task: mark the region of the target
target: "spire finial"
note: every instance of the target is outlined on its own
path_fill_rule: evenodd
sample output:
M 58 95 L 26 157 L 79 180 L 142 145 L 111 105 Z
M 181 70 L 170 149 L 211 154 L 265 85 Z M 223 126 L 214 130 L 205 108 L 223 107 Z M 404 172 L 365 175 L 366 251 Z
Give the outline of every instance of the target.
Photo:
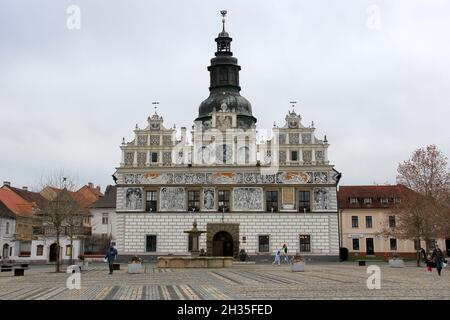
M 295 109 L 295 104 L 297 104 L 297 101 L 290 101 L 290 104 L 292 104 L 292 113 L 294 113 L 295 112 L 294 107 Z
M 159 102 L 155 101 L 156 102 L 152 102 L 152 103 L 154 106 L 155 111 L 155 115 L 157 115 L 157 109 Z
M 222 32 L 225 32 L 225 19 L 227 12 L 226 10 L 221 10 L 220 13 L 222 16 L 222 20 L 223 28 Z

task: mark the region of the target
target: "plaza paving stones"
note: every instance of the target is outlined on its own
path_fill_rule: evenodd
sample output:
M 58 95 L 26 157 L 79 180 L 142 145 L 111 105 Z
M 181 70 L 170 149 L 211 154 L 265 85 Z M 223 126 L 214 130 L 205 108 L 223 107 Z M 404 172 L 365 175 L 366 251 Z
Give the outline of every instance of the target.
M 231 268 L 219 269 L 159 269 L 151 264 L 145 266 L 145 272 L 141 274 L 127 274 L 125 265 L 111 276 L 104 264 L 91 264 L 89 271 L 81 273 L 81 290 L 70 290 L 66 288 L 66 280 L 70 274 L 53 272 L 54 266 L 32 266 L 26 272 L 24 277 L 14 277 L 12 272 L 0 274 L 0 300 L 180 300 L 219 300 L 242 299 L 443 299 L 450 300 L 450 268 L 444 269 L 440 278 L 434 269 L 431 277 L 426 274 L 424 267 L 389 268 L 387 265 L 381 264 L 381 290 L 367 290 L 366 282 L 369 274 L 366 273 L 367 268 L 348 263 L 335 264 L 325 263 L 307 265 L 305 272 L 291 272 L 288 266 L 257 265 L 236 265 Z

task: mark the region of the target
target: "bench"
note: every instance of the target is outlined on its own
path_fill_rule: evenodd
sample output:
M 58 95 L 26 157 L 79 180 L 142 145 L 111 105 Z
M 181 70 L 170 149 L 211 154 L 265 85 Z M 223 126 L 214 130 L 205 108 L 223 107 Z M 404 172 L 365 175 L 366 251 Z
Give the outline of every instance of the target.
M 12 265 L 1 265 L 1 272 L 7 272 L 12 271 Z
M 386 262 L 383 260 L 357 260 L 358 264 L 358 266 L 366 266 L 366 262 Z
M 21 268 L 28 269 L 29 267 L 29 263 L 21 263 L 20 266 Z
M 113 270 L 120 270 L 120 263 L 113 263 Z
M 22 268 L 14 268 L 14 276 L 24 276 L 24 270 L 26 269 Z

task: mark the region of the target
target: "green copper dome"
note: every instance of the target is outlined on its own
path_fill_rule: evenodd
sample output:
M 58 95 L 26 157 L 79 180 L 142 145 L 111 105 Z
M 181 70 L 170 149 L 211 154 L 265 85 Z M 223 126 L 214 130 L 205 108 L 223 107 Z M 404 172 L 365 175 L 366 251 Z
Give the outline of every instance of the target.
M 209 97 L 202 102 L 199 107 L 199 117 L 195 120 L 204 122 L 211 119 L 211 114 L 214 110 L 218 111 L 223 109 L 226 105 L 226 110 L 237 113 L 238 123 L 238 127 L 248 128 L 252 126 L 257 120 L 253 117 L 251 104 L 247 99 L 240 95 L 239 76 L 239 72 L 241 68 L 238 64 L 237 60 L 233 55 L 231 51 L 231 43 L 232 39 L 223 27 L 222 31 L 215 40 L 217 44 L 217 50 L 214 57 L 211 60 L 211 65 L 207 68 L 210 73 L 210 85 L 209 89 L 210 93 Z

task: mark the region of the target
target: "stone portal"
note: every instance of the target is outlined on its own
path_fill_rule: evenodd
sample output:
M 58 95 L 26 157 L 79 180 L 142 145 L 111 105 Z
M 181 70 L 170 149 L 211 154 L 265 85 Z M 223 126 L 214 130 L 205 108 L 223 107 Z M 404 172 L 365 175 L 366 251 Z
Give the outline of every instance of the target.
M 237 258 L 239 253 L 239 223 L 207 223 L 207 254 L 210 256 L 232 256 Z

